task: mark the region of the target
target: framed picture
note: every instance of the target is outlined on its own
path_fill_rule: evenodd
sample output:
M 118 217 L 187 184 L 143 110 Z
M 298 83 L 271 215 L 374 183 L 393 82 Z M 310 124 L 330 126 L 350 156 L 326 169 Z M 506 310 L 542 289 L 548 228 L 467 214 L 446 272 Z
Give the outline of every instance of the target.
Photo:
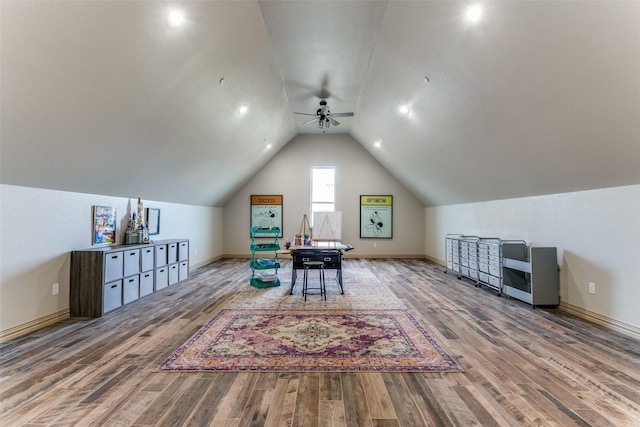
M 101 206 L 97 205 L 93 207 L 93 232 L 92 245 L 115 244 L 116 240 L 117 214 L 116 216 L 117 210 L 115 206 Z
M 150 208 L 146 208 L 146 222 L 148 230 L 148 235 L 158 235 L 160 232 L 160 209 Z
M 392 223 L 393 196 L 389 195 L 360 195 L 360 238 L 367 238 L 388 239 L 392 238 Z
M 283 236 L 283 195 L 251 195 L 250 216 L 250 227 L 269 227 L 274 228 L 276 227 L 280 229 L 279 237 Z

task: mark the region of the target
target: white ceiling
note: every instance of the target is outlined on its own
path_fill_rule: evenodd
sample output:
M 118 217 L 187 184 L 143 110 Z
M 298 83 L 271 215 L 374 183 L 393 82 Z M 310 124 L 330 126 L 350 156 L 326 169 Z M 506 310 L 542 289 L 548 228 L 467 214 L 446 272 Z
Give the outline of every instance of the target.
M 484 19 L 474 26 L 464 19 L 466 1 L 215 1 L 205 2 L 113 1 L 1 1 L 0 6 L 1 81 L 0 176 L 3 183 L 126 197 L 142 194 L 144 199 L 220 207 L 290 140 L 300 133 L 319 134 L 348 133 L 428 206 L 547 194 L 640 183 L 640 2 L 484 1 Z M 294 112 L 314 113 L 322 96 L 334 112 L 355 112 L 355 117 L 339 118 L 340 126 L 322 130 Z M 181 7 L 186 17 L 183 27 L 170 29 L 166 21 L 169 6 Z M 410 106 L 408 116 L 397 112 L 402 104 Z M 250 108 L 244 116 L 237 113 L 241 104 Z

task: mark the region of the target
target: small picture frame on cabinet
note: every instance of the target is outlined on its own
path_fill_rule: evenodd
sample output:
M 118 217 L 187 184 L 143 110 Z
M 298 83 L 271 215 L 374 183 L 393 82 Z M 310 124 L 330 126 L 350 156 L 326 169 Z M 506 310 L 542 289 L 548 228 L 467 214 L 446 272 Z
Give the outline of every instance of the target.
M 160 209 L 154 208 L 146 208 L 146 222 L 148 230 L 148 235 L 158 235 L 160 232 Z
M 92 226 L 93 224 L 92 243 L 94 245 L 104 245 L 115 244 L 116 240 L 117 217 L 116 213 L 118 209 L 114 206 L 105 206 L 95 205 L 93 208 L 93 219 Z

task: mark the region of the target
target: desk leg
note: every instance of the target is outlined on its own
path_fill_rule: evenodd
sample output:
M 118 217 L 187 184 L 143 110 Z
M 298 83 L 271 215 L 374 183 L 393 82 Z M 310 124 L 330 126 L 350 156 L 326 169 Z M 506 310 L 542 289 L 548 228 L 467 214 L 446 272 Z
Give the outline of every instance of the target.
M 342 279 L 342 271 L 341 267 L 337 269 L 338 283 L 340 288 L 341 294 L 344 294 Z
M 292 277 L 290 289 L 290 295 L 293 295 L 293 291 L 295 284 L 297 276 L 295 267 L 292 270 Z

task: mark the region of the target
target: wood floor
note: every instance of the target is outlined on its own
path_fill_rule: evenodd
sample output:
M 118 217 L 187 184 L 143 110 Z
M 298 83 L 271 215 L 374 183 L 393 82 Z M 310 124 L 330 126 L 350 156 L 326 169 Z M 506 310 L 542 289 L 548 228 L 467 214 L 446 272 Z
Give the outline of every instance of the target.
M 367 268 L 382 279 L 466 371 L 462 373 L 164 373 L 154 371 L 160 363 L 218 311 L 241 287 L 248 286 L 249 273 L 247 260 L 222 260 L 194 271 L 190 280 L 138 301 L 98 319 L 70 319 L 26 337 L 0 345 L 1 426 L 80 426 L 84 425 L 157 426 L 450 426 L 494 425 L 509 426 L 640 426 L 640 342 L 552 310 L 534 309 L 522 303 L 495 296 L 493 292 L 443 273 L 443 268 L 423 260 L 372 260 L 344 259 L 344 268 Z

